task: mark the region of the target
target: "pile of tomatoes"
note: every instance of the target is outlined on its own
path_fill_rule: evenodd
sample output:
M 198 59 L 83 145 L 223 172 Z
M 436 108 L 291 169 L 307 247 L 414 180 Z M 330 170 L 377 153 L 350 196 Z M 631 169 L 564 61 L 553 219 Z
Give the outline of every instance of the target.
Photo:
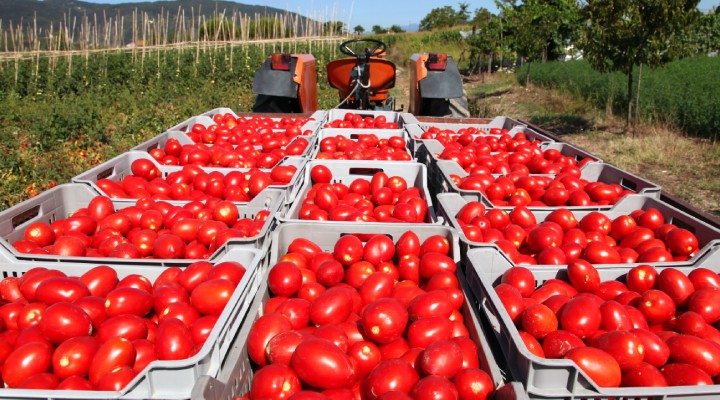
M 563 155 L 561 151 L 556 149 L 547 149 L 543 151 L 536 142 L 529 142 L 523 133 L 518 133 L 513 140 L 508 134 L 499 138 L 494 136 L 476 136 L 466 135 L 466 141 L 461 136 L 457 142 L 446 143 L 442 152 L 433 155 L 439 159 L 456 161 L 468 174 L 485 173 L 506 175 L 516 171 L 524 174 L 559 174 L 565 172 L 576 174 L 575 170 L 594 160 L 588 157 L 578 161 L 575 157 Z
M 323 125 L 323 128 L 343 128 L 366 129 L 399 129 L 398 123 L 393 122 L 387 122 L 385 115 L 379 115 L 376 117 L 372 117 L 368 116 L 364 117 L 360 115 L 352 113 L 346 113 L 343 119 L 335 119 Z
M 230 113 L 213 115 L 213 119 L 215 123 L 208 126 L 201 124 L 194 124 L 186 133 L 193 142 L 207 144 L 223 144 L 228 143 L 233 145 L 246 144 L 261 145 L 264 140 L 273 135 L 285 137 L 291 139 L 299 135 L 307 135 L 313 132 L 309 130 L 302 131 L 301 127 L 310 120 L 306 118 L 285 118 L 275 121 L 269 118 L 255 117 L 250 118 L 240 117 L 236 118 Z
M 320 141 L 318 153 L 314 158 L 319 159 L 363 160 L 409 161 L 413 158 L 406 149 L 407 144 L 404 138 L 400 136 L 395 136 L 385 139 L 380 139 L 374 134 L 359 134 L 356 140 L 339 135 L 325 137 Z
M 542 222 L 538 222 L 534 213 L 524 206 L 515 207 L 510 211 L 497 208 L 487 209 L 481 202 L 468 202 L 454 217 L 469 241 L 495 243 L 515 264 L 540 264 L 565 265 L 580 258 L 595 264 L 641 263 L 683 261 L 687 260 L 698 252 L 699 244 L 697 237 L 690 231 L 665 222 L 662 213 L 654 208 L 634 211 L 629 215 L 621 215 L 612 219 L 602 212 L 589 212 L 579 220 L 567 208 L 559 208 L 548 214 Z
M 34 222 L 26 228 L 23 239 L 13 242 L 13 247 L 21 253 L 34 254 L 50 254 L 62 256 L 173 259 L 206 259 L 231 238 L 256 237 L 266 223 L 270 214 L 269 210 L 261 210 L 252 218 L 240 218 L 238 207 L 232 202 L 225 200 L 211 200 L 206 203 L 194 201 L 181 206 L 162 201 L 155 201 L 147 198 L 138 200 L 135 205 L 115 211 L 115 206 L 110 198 L 96 195 L 84 208 L 79 209 L 66 219 L 58 219 L 52 222 Z
M 2 381 L 9 388 L 53 390 L 121 390 L 154 360 L 180 360 L 189 358 L 199 352 L 246 271 L 244 266 L 236 262 L 225 262 L 214 265 L 204 261 L 192 264 L 183 270 L 177 267 L 165 269 L 153 283 L 145 276 L 131 273 L 118 281 L 118 271 L 108 266 L 93 267 L 79 277 L 68 277 L 63 271 L 41 267 L 32 268 L 20 277 L 7 277 L 0 282 L 0 296 L 4 304 L 0 307 L 0 361 Z
M 170 173 L 164 178 L 159 168 L 150 159 L 137 159 L 131 163 L 131 174 L 124 177 L 118 182 L 106 178 L 97 180 L 96 184 L 109 198 L 150 198 L 156 200 L 206 201 L 213 199 L 229 200 L 235 202 L 247 202 L 259 194 L 270 185 L 279 186 L 290 184 L 297 171 L 297 167 L 293 165 L 278 165 L 267 171 L 254 168 L 245 171 L 235 170 L 227 172 L 213 171 L 208 171 L 198 165 L 185 165 L 180 169 Z
M 306 220 L 372 222 L 425 223 L 428 216 L 428 205 L 419 187 L 409 187 L 405 179 L 399 176 L 389 176 L 384 172 L 376 172 L 370 180 L 357 178 L 348 185 L 341 182 L 331 183 L 333 179 L 331 169 L 324 165 L 318 164 L 311 167 L 310 176 L 313 184 L 302 204 L 299 213 L 300 219 Z
M 479 168 L 475 168 L 470 175 L 463 177 L 451 174 L 449 177 L 459 189 L 480 192 L 496 206 L 521 206 L 544 207 L 605 205 L 614 204 L 626 195 L 636 193 L 617 184 L 611 184 L 600 182 L 590 182 L 580 177 L 580 169 L 576 167 L 566 167 L 562 173 L 552 176 L 527 175 L 527 171 L 514 172 L 507 175 L 496 177 L 486 170 L 481 172 Z
M 627 386 L 631 387 L 656 386 L 713 385 L 720 381 L 720 275 L 708 269 L 696 268 L 687 275 L 675 268 L 664 268 L 659 272 L 650 265 L 635 266 L 617 280 L 602 281 L 599 272 L 589 263 L 577 260 L 567 265 L 567 280 L 549 279 L 536 289 L 535 276 L 527 268 L 516 266 L 505 271 L 495 291 L 510 317 L 520 331 L 520 336 L 530 352 L 538 357 L 570 359 L 601 387 Z
M 509 130 L 501 128 L 492 128 L 487 131 L 470 126 L 457 129 L 458 130 L 448 129 L 441 129 L 436 126 L 430 126 L 420 137 L 421 140 L 434 139 L 443 143 L 456 142 L 463 136 L 463 141 L 467 141 L 467 137 L 464 135 L 486 135 L 501 136 L 505 135 L 509 136 Z M 516 136 L 517 140 L 522 137 L 524 140 L 524 134 L 521 133 L 522 136 Z
M 479 369 L 478 348 L 470 338 L 460 310 L 465 297 L 459 286 L 453 259 L 449 257 L 450 243 L 443 235 L 430 236 L 423 243 L 415 233 L 407 231 L 396 242 L 384 235 L 371 235 L 364 244 L 359 236 L 346 235 L 339 238 L 331 251 L 325 251 L 308 239 L 295 239 L 269 272 L 267 283 L 272 296 L 264 305 L 264 312 L 254 323 L 249 333 L 247 345 L 249 357 L 257 367 L 247 399 L 356 399 L 433 399 L 484 400 L 493 390 L 493 383 L 487 373 Z
M 259 145 L 248 143 L 234 145 L 229 143 L 216 144 L 210 146 L 198 143 L 193 145 L 187 144 L 183 145 L 176 138 L 169 138 L 162 148 L 156 148 L 149 150 L 149 154 L 161 164 L 173 166 L 191 164 L 209 167 L 242 168 L 271 168 L 276 165 L 286 156 L 303 156 L 310 142 L 304 137 L 289 138 L 283 135 L 269 134 Z

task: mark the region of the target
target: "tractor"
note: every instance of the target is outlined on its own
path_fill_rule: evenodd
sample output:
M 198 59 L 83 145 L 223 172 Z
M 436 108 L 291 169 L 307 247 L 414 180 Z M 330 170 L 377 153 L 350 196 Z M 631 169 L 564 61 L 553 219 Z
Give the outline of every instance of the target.
M 384 58 L 388 45 L 380 40 L 364 38 L 344 41 L 339 46 L 339 51 L 347 56 L 327 63 L 326 71 L 329 85 L 338 91 L 338 103 L 335 108 L 362 110 L 375 110 L 396 111 L 396 100 L 389 92 L 395 85 L 396 67 L 393 62 Z M 279 113 L 306 113 L 318 110 L 315 58 L 310 54 L 275 53 L 268 57 L 255 74 L 252 90 L 257 97 L 252 112 Z M 461 75 L 453 59 L 444 53 L 422 53 L 411 56 L 408 112 L 416 115 L 444 117 L 464 117 L 469 115 L 463 91 Z

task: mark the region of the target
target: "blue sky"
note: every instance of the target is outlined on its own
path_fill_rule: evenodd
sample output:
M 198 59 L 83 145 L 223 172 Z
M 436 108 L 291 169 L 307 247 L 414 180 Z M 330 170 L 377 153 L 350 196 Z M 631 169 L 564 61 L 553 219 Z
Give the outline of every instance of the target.
M 434 8 L 441 7 L 447 5 L 457 8 L 458 3 L 463 2 L 469 3 L 471 11 L 483 7 L 493 12 L 498 12 L 493 0 L 459 0 L 455 1 L 431 0 L 398 1 L 388 0 L 345 0 L 341 1 L 325 0 L 247 0 L 249 1 L 237 1 L 241 3 L 269 6 L 300 13 L 309 17 L 325 16 L 324 19 L 333 19 L 343 21 L 351 26 L 362 25 L 368 32 L 373 25 L 388 27 L 395 24 L 405 27 L 411 24 L 416 24 Z M 720 5 L 720 0 L 700 0 L 699 9 L 707 9 Z M 86 0 L 95 3 L 117 4 L 115 3 L 133 2 L 133 0 Z

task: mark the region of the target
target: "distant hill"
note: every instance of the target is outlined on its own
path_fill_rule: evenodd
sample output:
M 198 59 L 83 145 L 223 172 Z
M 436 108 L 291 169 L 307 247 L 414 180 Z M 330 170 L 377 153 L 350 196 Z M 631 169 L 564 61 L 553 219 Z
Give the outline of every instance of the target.
M 37 23 L 38 28 L 47 29 L 52 22 L 56 28 L 66 15 L 79 18 L 86 14 L 91 18 L 96 15 L 99 22 L 103 20 L 103 16 L 115 18 L 123 16 L 127 26 L 132 19 L 133 12 L 147 13 L 151 18 L 161 13 L 170 14 L 170 20 L 174 21 L 179 8 L 183 10 L 186 19 L 192 18 L 193 10 L 196 19 L 200 13 L 209 18 L 224 11 L 228 19 L 235 12 L 242 13 L 252 18 L 257 14 L 261 16 L 273 16 L 277 14 L 289 14 L 294 18 L 299 14 L 276 8 L 243 4 L 232 1 L 198 0 L 186 0 L 164 1 L 112 4 L 101 4 L 72 0 L 0 0 L 0 19 L 2 23 L 2 30 L 7 31 L 9 25 L 17 26 L 22 21 L 23 27 L 32 26 L 34 17 Z M 301 25 L 306 24 L 306 17 L 300 16 Z

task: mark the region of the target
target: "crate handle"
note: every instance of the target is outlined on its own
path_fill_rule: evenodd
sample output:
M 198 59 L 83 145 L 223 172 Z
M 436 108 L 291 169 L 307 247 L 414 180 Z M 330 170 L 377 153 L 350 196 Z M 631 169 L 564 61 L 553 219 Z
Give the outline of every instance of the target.
M 157 143 L 152 143 L 154 144 L 149 145 L 146 150 L 146 151 L 150 152 L 149 151 L 154 149 L 159 148 L 159 144 Z
M 17 228 L 20 225 L 38 216 L 39 215 L 40 205 L 37 205 L 13 217 L 11 221 L 13 229 Z
M 619 185 L 627 189 L 637 192 L 637 188 L 638 188 L 637 182 L 632 181 L 634 180 L 627 179 L 623 176 L 620 180 Z
M 372 176 L 379 172 L 383 172 L 385 171 L 381 168 L 359 167 L 353 167 L 355 168 L 350 168 L 349 173 L 349 174 L 354 175 L 361 175 Z
M 106 178 L 112 175 L 113 171 L 113 167 L 110 167 L 105 170 L 100 172 L 96 175 L 96 180 L 98 180 Z

